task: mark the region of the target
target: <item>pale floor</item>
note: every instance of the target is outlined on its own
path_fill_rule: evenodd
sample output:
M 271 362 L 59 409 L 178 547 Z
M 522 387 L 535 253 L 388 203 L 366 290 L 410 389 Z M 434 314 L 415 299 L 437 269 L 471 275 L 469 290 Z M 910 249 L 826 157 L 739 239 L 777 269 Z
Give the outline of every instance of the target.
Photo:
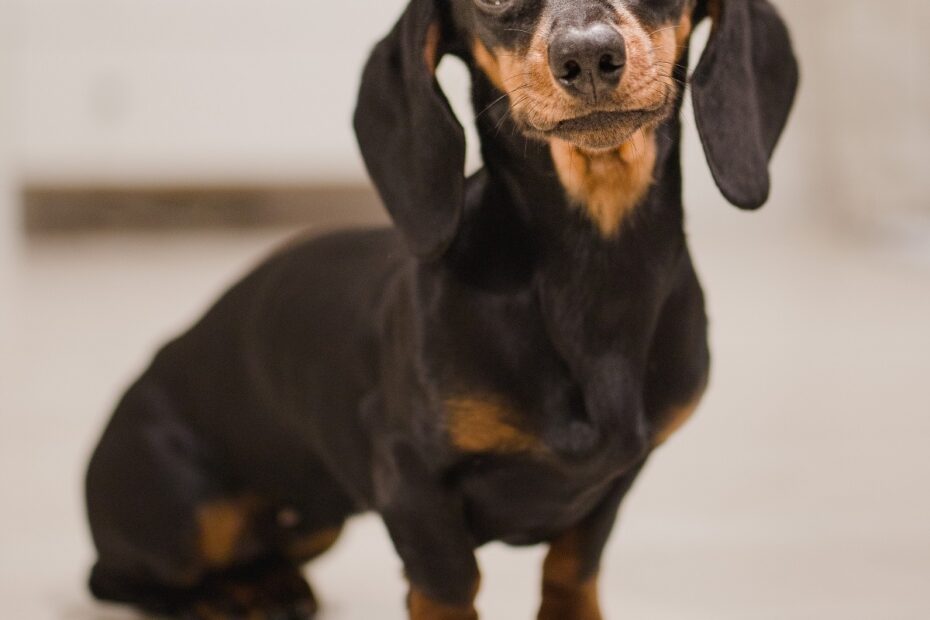
M 708 295 L 712 319 L 715 368 L 711 389 L 697 417 L 657 453 L 629 499 L 607 553 L 601 588 L 608 618 L 641 620 L 930 619 L 930 273 L 930 269 L 899 254 L 887 255 L 799 225 L 770 225 L 764 217 L 721 212 L 692 225 L 693 246 Z M 0 297 L 13 302 L 12 345 L 0 352 L 0 619 L 118 620 L 136 617 L 127 611 L 93 604 L 82 586 L 92 556 L 82 510 L 81 479 L 86 458 L 119 392 L 143 366 L 157 344 L 187 324 L 229 281 L 288 233 L 264 231 L 69 237 L 23 244 Z M 404 587 L 400 567 L 378 520 L 368 517 L 355 521 L 334 551 L 309 571 L 327 607 L 323 620 L 402 619 Z M 487 619 L 530 619 L 536 602 L 541 549 L 511 550 L 495 546 L 480 552 L 484 578 L 479 605 Z

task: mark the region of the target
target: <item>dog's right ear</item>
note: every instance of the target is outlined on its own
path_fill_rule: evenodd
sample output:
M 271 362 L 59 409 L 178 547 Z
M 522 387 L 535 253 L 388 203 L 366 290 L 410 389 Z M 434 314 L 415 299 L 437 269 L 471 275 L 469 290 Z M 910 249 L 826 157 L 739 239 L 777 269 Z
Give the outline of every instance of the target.
M 443 53 L 444 33 L 448 25 L 438 0 L 412 0 L 391 33 L 375 47 L 364 71 L 354 121 L 357 137 L 366 166 L 381 197 L 414 254 L 425 260 L 438 258 L 449 247 L 458 229 L 464 205 L 465 134 L 436 80 L 435 71 Z

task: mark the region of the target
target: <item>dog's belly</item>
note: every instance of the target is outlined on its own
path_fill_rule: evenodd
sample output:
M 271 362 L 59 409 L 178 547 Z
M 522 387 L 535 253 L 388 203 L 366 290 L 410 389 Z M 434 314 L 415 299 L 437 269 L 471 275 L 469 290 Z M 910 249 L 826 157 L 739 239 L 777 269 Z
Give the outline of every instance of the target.
M 464 496 L 468 521 L 474 535 L 480 543 L 499 541 L 514 545 L 530 545 L 546 541 L 575 524 L 592 512 L 612 487 L 618 476 L 616 471 L 599 475 L 589 472 L 566 471 L 556 464 L 544 463 L 531 458 L 502 460 L 494 457 L 476 457 L 459 480 L 460 488 Z

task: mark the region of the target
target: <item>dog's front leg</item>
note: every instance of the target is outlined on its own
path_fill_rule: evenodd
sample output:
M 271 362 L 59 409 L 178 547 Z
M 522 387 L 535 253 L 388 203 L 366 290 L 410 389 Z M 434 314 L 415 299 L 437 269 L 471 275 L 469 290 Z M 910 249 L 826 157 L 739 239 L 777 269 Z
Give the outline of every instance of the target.
M 610 492 L 596 509 L 580 522 L 550 541 L 550 547 L 543 566 L 542 601 L 537 620 L 602 620 L 598 596 L 597 581 L 602 553 L 614 524 L 619 507 L 642 467 L 642 462 L 617 480 Z
M 411 620 L 477 620 L 474 601 L 478 589 L 479 573 L 474 553 L 475 546 L 465 520 L 462 500 L 454 491 L 444 487 L 440 476 L 430 471 L 412 448 L 398 443 L 379 453 L 375 474 L 378 507 L 397 551 L 401 558 L 410 584 L 408 603 Z

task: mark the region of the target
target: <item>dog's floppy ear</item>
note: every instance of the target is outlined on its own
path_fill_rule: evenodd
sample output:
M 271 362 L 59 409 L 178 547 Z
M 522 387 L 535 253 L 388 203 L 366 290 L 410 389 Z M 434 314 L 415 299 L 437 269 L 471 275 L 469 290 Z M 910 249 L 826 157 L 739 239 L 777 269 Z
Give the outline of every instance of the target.
M 464 204 L 465 135 L 436 80 L 435 70 L 443 52 L 443 33 L 447 26 L 439 0 L 412 0 L 393 30 L 373 50 L 363 75 L 354 121 L 357 137 L 366 166 L 382 199 L 413 253 L 424 259 L 432 259 L 442 255 L 451 243 L 457 231 Z
M 799 77 L 798 68 L 786 26 L 774 7 L 766 0 L 708 0 L 697 7 L 712 17 L 713 25 L 709 41 L 691 80 L 693 104 L 697 126 L 710 168 L 717 185 L 729 202 L 743 209 L 756 209 L 768 200 L 770 185 L 768 164 L 786 122 L 795 97 Z

